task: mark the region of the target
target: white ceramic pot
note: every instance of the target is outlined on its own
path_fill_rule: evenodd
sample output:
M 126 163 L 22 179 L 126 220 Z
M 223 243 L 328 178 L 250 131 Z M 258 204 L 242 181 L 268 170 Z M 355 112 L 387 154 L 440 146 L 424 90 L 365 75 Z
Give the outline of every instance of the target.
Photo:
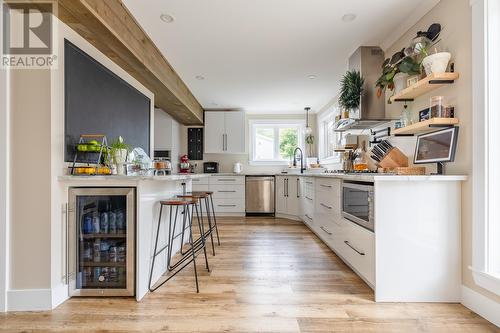
M 238 163 L 234 163 L 233 168 L 233 173 L 234 173 L 238 174 L 242 172 L 242 167 L 241 163 L 237 162 Z
M 125 169 L 124 165 L 127 159 L 128 152 L 127 149 L 120 149 L 115 151 L 114 150 L 113 158 L 115 165 L 116 163 L 117 174 L 121 175 L 125 175 Z
M 431 75 L 433 73 L 445 73 L 449 62 L 451 58 L 451 54 L 448 52 L 440 52 L 428 56 L 423 59 L 422 64 L 424 68 L 427 75 Z
M 395 75 L 393 79 L 394 83 L 394 93 L 397 94 L 406 88 L 406 79 L 408 78 L 408 74 L 399 72 Z

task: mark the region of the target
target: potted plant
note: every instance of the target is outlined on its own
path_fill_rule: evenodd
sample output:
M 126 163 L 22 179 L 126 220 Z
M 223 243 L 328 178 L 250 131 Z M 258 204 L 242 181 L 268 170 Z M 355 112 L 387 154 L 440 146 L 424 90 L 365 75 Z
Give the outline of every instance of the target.
M 120 136 L 110 145 L 110 152 L 113 164 L 116 165 L 117 173 L 124 176 L 125 172 L 124 165 L 127 160 L 127 157 L 130 150 L 130 146 L 124 142 L 123 138 Z
M 341 82 L 341 86 L 339 100 L 339 104 L 342 109 L 347 113 L 359 109 L 361 95 L 363 91 L 364 80 L 361 76 L 360 72 L 355 70 L 345 72 Z

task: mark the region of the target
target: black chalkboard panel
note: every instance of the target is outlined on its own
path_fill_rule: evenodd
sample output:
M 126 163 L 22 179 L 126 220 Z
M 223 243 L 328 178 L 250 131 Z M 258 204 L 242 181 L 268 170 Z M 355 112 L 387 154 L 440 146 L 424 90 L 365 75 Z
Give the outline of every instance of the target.
M 65 82 L 65 162 L 73 162 L 75 145 L 81 134 L 103 134 L 107 136 L 109 144 L 120 135 L 132 148 L 141 146 L 149 155 L 150 149 L 150 99 L 70 42 L 65 40 L 64 62 Z
M 194 128 L 190 127 L 188 130 L 188 158 L 191 160 L 203 160 L 203 128 Z

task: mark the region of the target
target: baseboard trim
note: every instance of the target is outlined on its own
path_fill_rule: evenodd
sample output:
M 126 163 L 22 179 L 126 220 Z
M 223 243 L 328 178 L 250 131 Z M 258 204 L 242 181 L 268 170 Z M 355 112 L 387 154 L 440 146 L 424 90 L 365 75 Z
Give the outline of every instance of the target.
M 498 315 L 500 312 L 500 304 L 473 290 L 467 287 L 462 285 L 462 304 L 466 307 L 475 312 L 498 327 L 500 327 L 500 318 Z
M 51 296 L 52 302 L 52 308 L 55 308 L 64 302 L 68 299 L 69 299 L 69 294 L 68 285 L 62 284 L 60 284 L 60 285 L 52 289 L 52 298 Z
M 17 289 L 15 290 L 8 290 L 7 295 L 7 311 L 33 311 L 52 310 L 52 294 L 51 289 Z

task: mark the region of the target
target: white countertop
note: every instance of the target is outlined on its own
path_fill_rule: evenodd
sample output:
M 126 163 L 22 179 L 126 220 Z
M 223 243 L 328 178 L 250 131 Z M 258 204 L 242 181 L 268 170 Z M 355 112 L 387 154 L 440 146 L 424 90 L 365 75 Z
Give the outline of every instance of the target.
M 114 175 L 103 175 L 87 176 L 71 175 L 59 176 L 58 179 L 60 181 L 76 181 L 74 180 L 83 181 L 87 180 L 98 181 L 116 180 L 127 181 L 174 181 L 190 179 L 199 178 L 203 178 L 209 176 L 208 174 L 171 174 L 173 175 L 157 176 L 136 176 Z
M 325 173 L 308 173 L 307 170 L 305 174 L 297 173 L 271 173 L 267 172 L 251 173 L 222 173 L 204 174 L 210 176 L 293 176 L 304 177 L 327 178 L 335 178 L 358 181 L 463 181 L 467 180 L 467 175 L 399 175 L 375 173 L 369 174 L 347 174 Z
M 231 173 L 195 174 L 177 174 L 162 176 L 131 176 L 111 175 L 81 176 L 67 175 L 58 177 L 58 181 L 118 181 L 174 181 L 201 178 L 213 176 L 293 176 L 304 177 L 327 178 L 337 178 L 346 180 L 361 181 L 423 181 L 463 181 L 467 180 L 467 176 L 463 175 L 403 175 L 381 174 L 376 173 L 372 174 L 345 174 L 323 173 L 307 173 L 301 174 L 291 173 L 287 174 L 281 173 L 272 173 L 261 172 L 257 173 L 239 173 L 241 174 Z

